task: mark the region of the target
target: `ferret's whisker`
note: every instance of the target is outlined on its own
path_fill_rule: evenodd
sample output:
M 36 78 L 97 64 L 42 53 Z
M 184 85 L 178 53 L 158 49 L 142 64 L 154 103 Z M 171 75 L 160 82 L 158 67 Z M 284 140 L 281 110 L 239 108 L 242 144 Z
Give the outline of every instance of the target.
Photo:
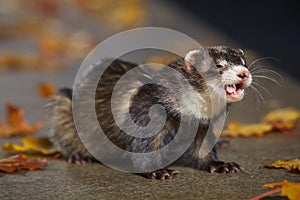
M 270 91 L 260 83 L 257 81 L 251 83 L 255 86 L 257 86 L 263 90 L 270 95 L 271 95 Z
M 251 70 L 251 74 L 255 75 L 258 74 L 258 75 L 263 74 L 271 74 L 275 75 L 281 79 L 282 80 L 284 80 L 283 76 L 279 73 L 273 70 L 265 68 L 258 68 L 256 69 L 252 71 Z
M 270 77 L 269 77 L 262 75 L 252 75 L 253 78 L 257 78 L 260 79 L 258 78 L 270 80 L 271 81 L 275 83 L 280 86 L 282 86 L 278 81 Z
M 252 91 L 256 92 L 254 93 L 257 94 L 260 99 L 261 99 L 263 103 L 265 103 L 265 99 L 264 98 L 257 88 L 256 88 L 252 85 L 250 85 L 250 88 L 254 90 Z M 258 100 L 258 102 L 259 102 L 259 101 Z
M 261 61 L 268 60 L 274 60 L 278 62 L 280 62 L 280 60 L 274 57 L 262 57 L 264 58 L 257 59 L 252 62 L 248 67 L 249 69 L 255 64 Z

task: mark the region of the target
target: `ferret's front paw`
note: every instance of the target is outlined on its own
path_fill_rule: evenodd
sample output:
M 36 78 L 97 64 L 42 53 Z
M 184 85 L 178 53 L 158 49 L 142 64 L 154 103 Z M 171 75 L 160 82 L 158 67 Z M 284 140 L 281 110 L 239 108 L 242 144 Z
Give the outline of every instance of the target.
M 173 179 L 178 173 L 177 171 L 169 169 L 158 169 L 160 170 L 156 170 L 148 173 L 143 174 L 146 178 L 153 179 L 163 180 L 168 179 Z
M 70 155 L 69 155 L 68 159 L 68 163 L 73 163 L 78 164 L 78 165 L 87 163 L 92 162 L 93 162 L 93 158 L 87 156 L 83 156 L 80 152 L 76 151 L 74 152 Z
M 216 173 L 214 172 L 221 173 L 236 173 L 244 170 L 237 164 L 233 162 L 228 162 L 216 161 L 212 161 L 209 166 L 209 172 L 212 173 Z

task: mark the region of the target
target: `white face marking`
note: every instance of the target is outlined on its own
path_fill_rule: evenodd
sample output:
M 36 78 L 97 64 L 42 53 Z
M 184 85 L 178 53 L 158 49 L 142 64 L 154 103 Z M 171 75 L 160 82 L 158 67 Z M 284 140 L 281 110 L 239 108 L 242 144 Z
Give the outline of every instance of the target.
M 226 66 L 228 64 L 226 60 L 223 60 L 218 63 L 219 65 Z
M 224 72 L 222 75 L 222 81 L 225 86 L 228 85 L 232 85 L 241 84 L 243 85 L 239 88 L 243 91 L 240 91 L 241 97 L 242 98 L 238 99 L 227 98 L 227 102 L 233 102 L 238 101 L 242 99 L 244 95 L 244 89 L 250 86 L 250 85 L 252 81 L 252 76 L 248 69 L 245 67 L 241 65 L 236 65 L 238 66 L 233 66 L 226 70 Z M 248 74 L 248 78 L 242 80 L 237 76 L 242 73 L 244 73 Z
M 244 64 L 245 66 L 245 60 L 241 58 L 240 58 L 243 66 Z
M 222 74 L 224 84 L 234 84 L 238 82 L 239 82 L 238 76 L 236 76 L 244 71 L 248 72 L 249 76 L 246 82 L 244 82 L 245 86 L 247 86 L 247 87 L 251 84 L 252 80 L 252 78 L 251 74 L 247 68 L 241 65 L 236 65 L 238 66 L 233 66 L 232 68 L 225 71 L 224 70 L 223 76 Z

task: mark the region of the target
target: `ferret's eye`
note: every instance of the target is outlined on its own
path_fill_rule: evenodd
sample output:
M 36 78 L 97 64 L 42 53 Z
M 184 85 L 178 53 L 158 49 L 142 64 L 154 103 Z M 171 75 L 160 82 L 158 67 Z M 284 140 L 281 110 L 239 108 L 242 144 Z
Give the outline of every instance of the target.
M 220 64 L 217 64 L 216 67 L 219 68 L 223 68 L 224 66 Z

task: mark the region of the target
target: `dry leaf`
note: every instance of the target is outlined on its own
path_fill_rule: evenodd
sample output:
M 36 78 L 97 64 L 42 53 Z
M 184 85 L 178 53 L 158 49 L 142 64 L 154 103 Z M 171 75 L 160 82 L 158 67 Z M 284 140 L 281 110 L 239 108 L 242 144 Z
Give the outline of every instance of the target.
M 273 188 L 279 186 L 281 186 L 281 195 L 283 196 L 287 196 L 289 200 L 299 200 L 300 198 L 300 183 L 290 182 L 286 181 L 281 182 L 266 184 L 265 183 L 264 187 Z
M 238 137 L 240 136 L 245 137 L 258 136 L 262 136 L 267 133 L 273 130 L 273 126 L 268 124 L 242 124 L 238 122 L 233 122 L 228 125 L 227 129 L 223 131 L 222 135 L 224 136 L 233 137 Z
M 0 69 L 9 70 L 47 70 L 56 71 L 60 69 L 64 66 L 66 65 L 62 59 L 54 58 L 50 59 L 45 57 L 42 56 L 44 55 L 27 54 L 14 52 L 1 52 L 0 55 Z
M 88 2 L 83 0 L 75 0 L 75 2 L 79 7 L 81 9 L 86 12 L 90 14 L 92 13 L 97 16 L 102 23 L 104 23 L 109 27 L 114 30 L 123 30 L 137 27 L 142 26 L 145 20 L 146 16 L 146 1 L 142 0 L 125 0 L 121 1 L 117 0 L 94 0 Z
M 144 63 L 157 63 L 165 65 L 169 64 L 170 62 L 178 58 L 178 56 L 173 54 L 162 54 L 164 55 L 156 56 L 152 56 L 145 59 Z
M 14 151 L 22 153 L 28 152 L 29 153 L 36 153 L 46 155 L 52 155 L 60 153 L 54 148 L 53 147 L 52 143 L 46 138 L 39 138 L 37 137 L 28 136 L 21 138 L 22 145 L 15 144 L 9 143 L 5 143 L 2 147 L 3 150 L 8 151 Z
M 297 120 L 300 118 L 300 112 L 295 109 L 291 108 L 287 108 L 285 109 L 281 109 L 273 111 L 269 113 L 265 116 L 260 124 L 242 124 L 238 122 L 233 122 L 228 125 L 227 129 L 223 131 L 223 136 L 237 137 L 240 136 L 246 137 L 255 136 L 261 136 L 273 130 L 279 130 L 283 132 L 289 130 L 293 129 L 296 125 Z M 288 134 L 286 135 L 297 136 L 297 134 L 293 134 L 288 132 L 285 133 Z
M 296 124 L 300 117 L 300 112 L 297 110 L 293 108 L 287 108 L 283 109 L 279 109 L 271 112 L 266 115 L 262 120 L 263 123 L 267 123 L 271 124 L 276 128 L 280 130 L 290 130 L 294 128 L 295 128 Z
M 275 162 L 267 164 L 265 167 L 270 168 L 282 168 L 293 171 L 300 172 L 300 161 L 299 159 L 296 159 L 292 160 L 283 161 L 285 160 L 279 160 Z
M 82 58 L 87 55 L 94 46 L 94 38 L 88 32 L 84 31 L 69 31 L 63 29 L 59 30 L 50 30 L 45 34 L 41 35 L 38 41 L 39 48 L 42 55 L 50 57 L 66 57 L 70 59 Z
M 124 1 L 117 1 L 119 2 L 117 7 L 115 7 L 109 11 L 110 13 L 106 15 L 106 19 L 110 21 L 110 23 L 115 30 L 125 29 L 137 27 L 142 25 L 143 22 L 145 17 L 145 2 L 140 0 L 126 0 Z
M 8 103 L 6 107 L 7 117 L 7 122 L 6 124 L 0 123 L 0 137 L 8 137 L 19 134 L 28 133 L 32 133 L 34 132 L 42 126 L 42 124 L 41 123 L 29 124 L 24 120 L 24 111 L 21 109 L 10 103 Z
M 42 158 L 34 159 L 27 159 L 29 158 L 25 155 L 23 154 L 20 154 L 12 156 L 0 160 L 0 171 L 8 172 L 9 173 L 22 169 L 34 170 L 38 169 L 42 169 L 44 166 L 44 165 L 48 164 L 51 159 L 52 161 L 52 158 L 46 158 L 40 159 Z
M 21 69 L 31 69 L 40 64 L 40 61 L 38 57 L 32 54 L 28 54 L 12 52 L 2 52 L 1 54 L 0 61 L 0 65 L 2 69 L 12 69 L 16 70 Z
M 60 36 L 50 35 L 44 35 L 40 37 L 38 43 L 39 41 L 39 47 L 41 52 L 44 54 L 52 56 L 56 55 L 61 53 L 62 49 L 62 45 L 61 40 L 59 37 Z
M 56 1 L 40 0 L 31 0 L 29 1 L 22 1 L 20 2 L 20 6 L 21 6 L 25 9 L 36 14 L 39 14 L 43 16 L 54 16 L 58 15 L 59 11 L 60 4 Z
M 42 82 L 44 83 L 39 83 L 38 86 L 38 92 L 41 97 L 45 99 L 47 99 L 52 96 L 53 96 L 56 91 L 56 90 L 53 84 L 49 82 Z

